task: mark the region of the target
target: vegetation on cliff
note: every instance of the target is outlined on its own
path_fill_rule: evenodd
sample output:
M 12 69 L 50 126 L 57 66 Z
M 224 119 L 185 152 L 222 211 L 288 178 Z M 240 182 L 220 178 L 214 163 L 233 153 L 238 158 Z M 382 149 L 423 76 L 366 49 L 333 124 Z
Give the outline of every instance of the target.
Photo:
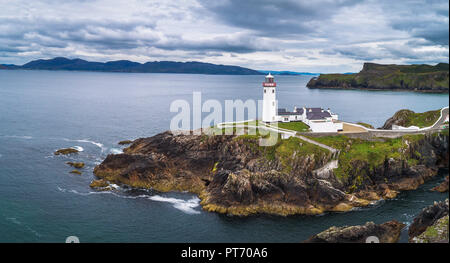
M 449 241 L 449 217 L 448 215 L 439 219 L 432 225 L 427 228 L 423 233 L 418 236 L 413 238 L 411 241 L 413 243 L 448 243 Z
M 382 127 L 382 129 L 392 129 L 392 126 L 395 125 L 405 127 L 416 126 L 420 128 L 429 127 L 433 125 L 440 117 L 441 110 L 434 110 L 421 113 L 416 113 L 413 111 L 406 109 L 398 111 L 392 117 L 388 119 Z
M 307 85 L 308 88 L 326 88 L 349 89 L 363 89 L 386 90 L 406 90 L 428 92 L 449 92 L 449 63 L 440 63 L 434 66 L 428 65 L 385 65 L 370 63 L 364 63 L 363 69 L 359 73 L 353 74 L 322 74 L 318 77 L 310 80 Z
M 120 145 L 127 145 L 132 143 L 134 141 L 128 140 L 124 140 L 117 143 Z
M 436 174 L 436 167 L 448 165 L 448 133 L 438 133 L 423 135 L 409 135 L 393 139 L 384 138 L 358 139 L 342 136 L 311 138 L 341 151 L 338 156 L 328 150 L 295 137 L 284 139 L 279 138 L 275 145 L 263 147 L 259 143 L 262 135 L 177 135 L 167 132 L 149 138 L 137 139 L 121 154 L 109 155 L 104 162 L 94 169 L 95 176 L 112 183 L 126 184 L 135 187 L 151 188 L 158 191 L 188 191 L 200 195 L 202 207 L 208 211 L 239 215 L 262 213 L 285 215 L 296 214 L 318 214 L 327 211 L 347 211 L 356 206 L 366 206 L 373 200 L 384 198 L 393 198 L 399 191 L 415 189 L 427 179 Z M 338 162 L 337 168 L 333 166 L 332 162 Z M 333 168 L 323 169 L 329 165 Z
M 278 125 L 279 128 L 291 130 L 301 132 L 305 132 L 309 131 L 309 126 L 304 123 L 300 121 L 295 121 L 297 122 L 289 122 L 285 123 L 283 122 L 279 122 Z
M 439 132 L 429 135 L 407 135 L 397 138 L 374 138 L 371 140 L 365 140 L 357 138 L 350 138 L 342 135 L 310 138 L 340 150 L 338 158 L 338 167 L 332 171 L 336 177 L 344 186 L 348 193 L 357 193 L 361 196 L 368 193 L 364 191 L 370 190 L 374 191 L 371 195 L 374 199 L 394 197 L 399 190 L 408 190 L 415 189 L 427 179 L 436 173 L 428 168 L 434 165 L 448 165 L 448 135 L 444 132 Z M 440 158 L 431 157 L 437 153 Z
M 436 202 L 432 205 L 425 208 L 414 218 L 413 222 L 410 226 L 408 231 L 409 237 L 409 242 L 420 243 L 445 242 L 448 243 L 449 238 L 448 233 L 449 224 L 448 220 L 449 210 L 449 202 L 447 198 L 445 201 L 440 202 Z

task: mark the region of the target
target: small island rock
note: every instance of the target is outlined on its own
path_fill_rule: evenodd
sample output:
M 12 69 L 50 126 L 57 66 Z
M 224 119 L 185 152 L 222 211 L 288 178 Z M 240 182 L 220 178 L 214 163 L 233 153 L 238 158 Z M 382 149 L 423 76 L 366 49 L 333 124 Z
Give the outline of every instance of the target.
M 65 163 L 75 168 L 81 169 L 82 168 L 86 165 L 85 164 L 84 162 L 67 162 Z
M 66 155 L 80 152 L 76 149 L 72 148 L 63 148 L 61 149 L 60 149 L 54 152 L 54 155 Z

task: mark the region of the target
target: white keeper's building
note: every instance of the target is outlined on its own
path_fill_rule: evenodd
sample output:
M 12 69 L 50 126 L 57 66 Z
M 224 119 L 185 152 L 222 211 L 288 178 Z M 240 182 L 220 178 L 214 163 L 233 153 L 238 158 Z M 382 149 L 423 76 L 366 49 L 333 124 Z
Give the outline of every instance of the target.
M 276 82 L 274 82 L 274 77 L 269 73 L 265 78 L 263 85 L 263 98 L 262 121 L 267 123 L 282 122 L 301 121 L 308 125 L 313 132 L 337 132 L 343 130 L 343 123 L 338 121 L 338 114 L 332 113 L 330 109 L 325 110 L 320 108 L 295 107 L 291 113 L 284 108 L 278 108 L 276 97 Z

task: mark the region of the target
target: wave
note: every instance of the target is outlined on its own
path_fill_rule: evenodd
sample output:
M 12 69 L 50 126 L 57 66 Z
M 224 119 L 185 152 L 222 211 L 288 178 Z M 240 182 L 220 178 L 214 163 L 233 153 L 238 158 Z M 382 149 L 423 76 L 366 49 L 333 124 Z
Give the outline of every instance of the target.
M 149 197 L 149 199 L 154 201 L 165 202 L 173 204 L 173 207 L 182 211 L 189 214 L 199 214 L 201 213 L 193 208 L 199 207 L 200 199 L 196 197 L 194 197 L 192 199 L 186 200 L 180 199 L 167 197 L 163 197 L 158 195 L 153 196 Z
M 113 154 L 119 154 L 123 153 L 123 150 L 121 149 L 114 148 L 110 149 L 110 152 Z
M 84 151 L 84 148 L 80 146 L 72 146 L 74 147 L 70 147 L 72 148 L 79 151 L 80 152 Z
M 195 208 L 199 207 L 200 203 L 200 199 L 196 197 L 186 200 L 175 198 L 165 197 L 157 195 L 150 196 L 147 194 L 142 194 L 133 196 L 125 194 L 121 194 L 120 192 L 114 191 L 99 191 L 79 192 L 76 190 L 69 190 L 62 188 L 58 186 L 58 190 L 62 192 L 67 192 L 83 196 L 86 196 L 100 194 L 111 194 L 115 196 L 120 198 L 131 199 L 145 198 L 153 201 L 169 203 L 173 205 L 173 207 L 187 214 L 200 214 L 200 211 L 195 210 Z M 121 190 L 120 186 L 114 184 L 109 185 L 116 190 Z
M 80 142 L 85 143 L 89 143 L 94 145 L 98 147 L 102 150 L 102 152 L 106 149 L 102 143 L 97 142 L 86 139 L 82 139 L 76 140 L 64 138 L 65 141 Z
M 29 140 L 34 138 L 31 136 L 26 136 L 10 135 L 2 135 L 1 137 L 7 138 L 11 138 L 24 139 Z

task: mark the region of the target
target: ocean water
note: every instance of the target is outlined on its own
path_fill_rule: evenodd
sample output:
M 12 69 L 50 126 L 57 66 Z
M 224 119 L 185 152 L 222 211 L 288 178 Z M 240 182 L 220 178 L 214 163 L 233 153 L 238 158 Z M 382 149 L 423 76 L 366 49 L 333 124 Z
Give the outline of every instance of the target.
M 202 91 L 202 100 L 215 99 L 222 102 L 228 99 L 262 99 L 261 84 L 264 76 L 221 76 L 178 74 L 152 74 L 28 71 L 0 71 L 0 242 L 64 242 L 67 236 L 77 236 L 81 242 L 299 242 L 331 226 L 362 224 L 368 221 L 379 223 L 394 219 L 408 224 L 420 210 L 438 200 L 448 199 L 448 194 L 429 192 L 430 188 L 442 181 L 448 171 L 442 171 L 440 176 L 424 185 L 417 190 L 403 193 L 393 200 L 380 202 L 373 206 L 345 213 L 332 213 L 319 216 L 296 216 L 286 217 L 270 216 L 232 217 L 202 211 L 197 196 L 187 193 L 161 193 L 117 187 L 115 191 L 99 193 L 91 190 L 88 185 L 93 178 L 92 169 L 109 154 L 121 152 L 122 148 L 116 143 L 121 140 L 150 136 L 169 129 L 170 120 L 176 114 L 169 111 L 170 103 L 177 99 L 192 100 L 193 91 Z M 349 121 L 364 121 L 379 127 L 399 109 L 408 108 L 419 112 L 448 106 L 448 95 L 399 92 L 336 90 L 309 90 L 305 86 L 311 76 L 277 76 L 279 106 L 291 108 L 296 105 L 329 107 L 343 119 Z M 81 176 L 68 173 L 73 169 L 64 163 L 68 161 L 84 161 L 86 165 Z M 54 156 L 53 151 L 64 147 L 77 147 L 82 152 L 73 156 Z

